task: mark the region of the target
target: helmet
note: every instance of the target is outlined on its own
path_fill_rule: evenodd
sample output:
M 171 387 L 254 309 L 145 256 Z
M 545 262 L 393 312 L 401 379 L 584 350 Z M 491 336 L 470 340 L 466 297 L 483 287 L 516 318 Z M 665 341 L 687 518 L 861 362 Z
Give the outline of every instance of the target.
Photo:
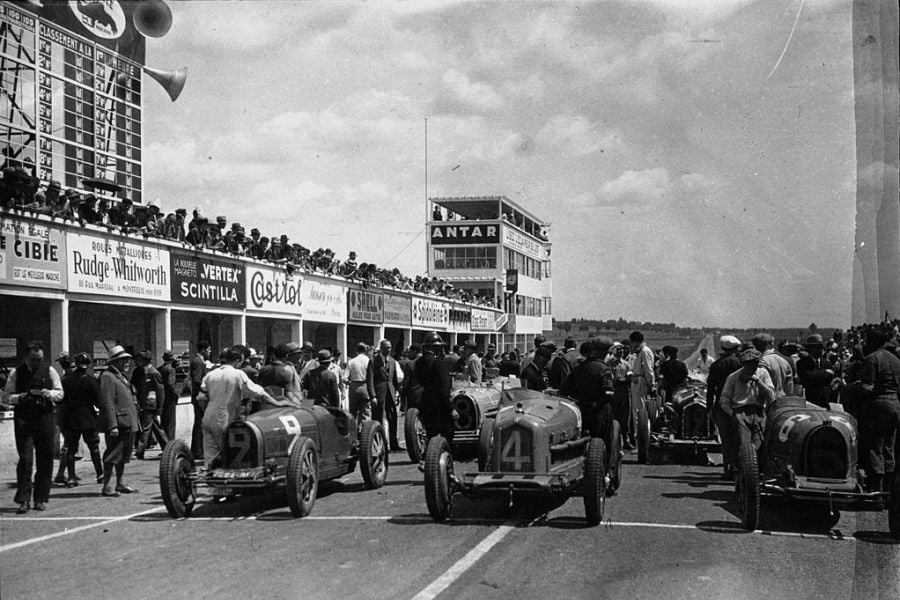
M 423 347 L 432 346 L 439 346 L 443 347 L 444 343 L 439 333 L 437 332 L 430 332 L 425 335 L 422 344 Z

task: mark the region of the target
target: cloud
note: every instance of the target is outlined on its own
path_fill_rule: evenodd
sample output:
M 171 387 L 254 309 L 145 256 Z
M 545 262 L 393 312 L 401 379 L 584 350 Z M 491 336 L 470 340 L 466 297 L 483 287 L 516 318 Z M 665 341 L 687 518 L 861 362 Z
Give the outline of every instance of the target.
M 470 107 L 480 111 L 486 111 L 500 109 L 504 104 L 503 100 L 497 93 L 490 84 L 482 82 L 472 82 L 468 76 L 452 69 L 443 74 L 442 83 L 445 90 L 454 96 L 457 100 Z
M 629 203 L 645 204 L 655 202 L 665 196 L 670 184 L 669 174 L 667 169 L 659 167 L 637 171 L 633 170 L 626 171 L 616 179 L 603 183 L 600 189 L 599 197 L 601 205 L 614 206 L 628 202 Z
M 557 115 L 543 126 L 537 136 L 537 143 L 542 146 L 546 145 L 562 151 L 563 155 L 576 156 L 582 156 L 592 154 L 602 149 L 610 149 L 620 147 L 622 143 L 620 134 L 614 130 L 604 132 L 600 124 L 592 122 L 589 118 L 583 115 L 575 115 L 571 116 Z

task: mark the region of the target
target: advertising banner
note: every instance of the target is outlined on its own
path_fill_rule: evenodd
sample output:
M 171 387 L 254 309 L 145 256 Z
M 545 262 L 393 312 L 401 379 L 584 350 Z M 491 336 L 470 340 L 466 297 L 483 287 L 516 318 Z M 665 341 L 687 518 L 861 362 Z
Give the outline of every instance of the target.
M 68 290 L 72 292 L 104 295 L 144 300 L 169 301 L 171 277 L 169 250 L 121 238 L 115 239 L 69 232 L 66 237 L 68 264 Z
M 499 224 L 443 224 L 431 226 L 431 244 L 438 245 L 498 244 L 499 240 Z
M 351 289 L 348 293 L 349 320 L 370 323 L 382 324 L 384 317 L 384 303 L 382 294 L 368 291 Z
M 471 325 L 472 331 L 487 331 L 492 332 L 496 330 L 496 316 L 493 312 L 480 309 L 475 309 L 473 308 L 471 312 Z
M 246 291 L 245 272 L 243 263 L 196 254 L 173 251 L 171 255 L 171 271 L 172 275 L 171 302 L 241 309 L 245 306 Z
M 430 329 L 446 329 L 449 325 L 449 305 L 444 302 L 414 297 L 411 302 L 412 306 L 412 326 Z
M 451 306 L 449 310 L 449 330 L 457 332 L 468 332 L 470 329 L 472 317 L 470 309 L 460 306 Z
M 409 296 L 396 295 L 388 293 L 383 293 L 384 310 L 383 315 L 385 324 L 400 325 L 409 327 L 411 323 L 411 304 Z
M 537 241 L 531 238 L 511 227 L 507 226 L 503 228 L 503 242 L 504 246 L 511 248 L 525 255 L 538 260 L 542 260 L 546 258 L 545 254 L 542 249 L 542 245 Z
M 309 279 L 304 282 L 302 293 L 303 299 L 303 318 L 307 320 L 343 324 L 347 321 L 347 287 Z
M 302 292 L 303 286 L 303 279 L 295 274 L 289 278 L 283 269 L 265 268 L 247 265 L 246 276 L 247 285 L 246 304 L 247 310 L 265 311 L 289 314 L 298 317 L 302 316 L 303 304 Z
M 65 289 L 67 280 L 65 267 L 66 243 L 65 232 L 61 229 L 38 223 L 4 217 L 0 219 L 0 283 L 14 285 L 59 289 Z

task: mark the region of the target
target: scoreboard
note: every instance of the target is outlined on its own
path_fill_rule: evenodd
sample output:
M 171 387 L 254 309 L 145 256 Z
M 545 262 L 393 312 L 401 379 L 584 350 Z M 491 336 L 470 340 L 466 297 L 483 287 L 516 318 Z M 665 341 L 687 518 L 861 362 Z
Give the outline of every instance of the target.
M 131 23 L 132 3 L 107 0 L 42 3 L 42 4 L 0 2 L 0 140 L 4 164 L 22 165 L 44 182 L 59 180 L 64 187 L 83 188 L 82 179 L 97 178 L 114 182 L 122 188 L 121 197 L 127 197 L 138 203 L 142 201 L 141 142 L 142 115 L 141 79 L 144 56 L 144 40 Z

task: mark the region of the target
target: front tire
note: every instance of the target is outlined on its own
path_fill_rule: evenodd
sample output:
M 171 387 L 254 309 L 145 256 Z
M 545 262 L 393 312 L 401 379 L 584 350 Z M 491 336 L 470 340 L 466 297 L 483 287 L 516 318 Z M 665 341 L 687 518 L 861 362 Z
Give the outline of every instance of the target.
M 452 504 L 452 490 L 453 461 L 449 443 L 443 436 L 439 435 L 432 438 L 427 445 L 425 455 L 425 486 L 426 502 L 430 516 L 437 522 L 445 521 L 450 515 Z
M 407 453 L 410 459 L 414 463 L 420 463 L 424 455 L 427 441 L 425 430 L 419 418 L 419 412 L 418 408 L 412 407 L 408 407 L 404 417 L 404 430 Z
M 741 445 L 739 453 L 739 469 L 735 476 L 735 491 L 740 508 L 741 524 L 743 528 L 753 532 L 758 528 L 760 517 L 760 482 L 756 449 L 752 445 Z
M 361 473 L 364 481 L 369 489 L 374 489 L 382 487 L 386 479 L 388 468 L 388 447 L 384 430 L 381 424 L 375 421 L 367 420 L 363 425 L 359 440 L 360 456 L 359 461 Z
M 621 460 L 622 456 L 621 447 L 621 427 L 618 421 L 613 418 L 610 428 L 610 440 L 608 456 L 609 465 L 608 469 L 610 481 L 607 491 L 608 496 L 614 495 L 620 486 L 622 469 Z
M 606 447 L 602 438 L 592 438 L 589 442 L 585 464 L 584 499 L 586 518 L 589 526 L 595 526 L 602 522 L 605 506 L 607 486 L 606 479 Z
M 182 440 L 173 440 L 166 445 L 161 458 L 159 475 L 161 495 L 169 515 L 174 518 L 185 518 L 190 516 L 195 503 L 194 489 L 187 477 L 193 472 L 194 459 L 188 444 Z
M 292 515 L 297 518 L 308 516 L 312 509 L 317 496 L 318 480 L 318 455 L 315 443 L 309 437 L 301 436 L 296 442 L 289 458 L 287 472 L 287 494 L 288 502 Z
M 641 400 L 637 420 L 637 430 L 638 462 L 641 464 L 648 464 L 650 457 L 650 424 L 646 400 Z

